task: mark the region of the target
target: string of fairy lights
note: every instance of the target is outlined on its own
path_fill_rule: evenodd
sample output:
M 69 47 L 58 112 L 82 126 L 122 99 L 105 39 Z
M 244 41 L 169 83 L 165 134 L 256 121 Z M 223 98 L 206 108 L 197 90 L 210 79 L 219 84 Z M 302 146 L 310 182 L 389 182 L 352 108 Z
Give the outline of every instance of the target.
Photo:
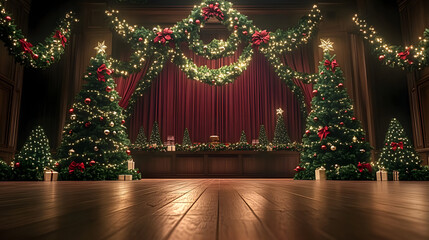
M 72 24 L 79 21 L 74 16 L 73 12 L 67 13 L 63 19 L 59 23 L 51 35 L 46 38 L 43 43 L 33 44 L 25 37 L 22 31 L 15 23 L 11 14 L 6 11 L 4 3 L 0 2 L 0 38 L 5 44 L 10 54 L 14 56 L 16 61 L 26 66 L 34 68 L 47 68 L 52 64 L 59 61 L 64 52 L 66 46 L 71 35 L 71 30 Z

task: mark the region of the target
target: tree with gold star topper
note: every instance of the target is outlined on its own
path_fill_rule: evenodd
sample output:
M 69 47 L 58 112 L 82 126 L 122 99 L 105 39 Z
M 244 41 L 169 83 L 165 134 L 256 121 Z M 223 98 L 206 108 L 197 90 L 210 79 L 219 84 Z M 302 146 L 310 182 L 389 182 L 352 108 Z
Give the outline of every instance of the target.
M 358 163 L 369 162 L 370 152 L 371 149 L 369 143 L 365 141 L 365 133 L 362 128 L 360 123 L 355 116 L 351 99 L 350 99 L 344 86 L 344 80 L 343 73 L 335 59 L 335 55 L 331 57 L 330 53 L 333 49 L 333 43 L 328 39 L 322 41 L 321 47 L 324 53 L 324 58 L 319 67 L 319 77 L 317 82 L 313 87 L 313 98 L 311 104 L 312 109 L 306 120 L 306 129 L 303 138 L 303 150 L 301 153 L 301 163 L 296 169 L 295 179 L 314 179 L 315 173 L 315 169 L 323 166 L 329 171 L 334 171 L 339 167 L 345 167 L 350 165 L 357 170 Z
M 86 82 L 81 91 L 78 93 L 72 106 L 68 112 L 67 121 L 63 131 L 63 139 L 58 151 L 59 167 L 58 165 L 59 177 L 62 180 L 113 180 L 118 179 L 118 175 L 123 174 L 132 174 L 134 179 L 141 176 L 134 170 L 128 170 L 127 161 L 131 160 L 130 151 L 127 147 L 130 143 L 127 136 L 124 117 L 122 113 L 122 109 L 118 104 L 119 96 L 115 89 L 116 85 L 113 79 L 110 75 L 113 72 L 109 69 L 110 65 L 106 59 L 105 51 L 106 47 L 103 42 L 96 47 L 97 53 L 96 57 L 91 59 L 87 72 L 84 78 Z
M 287 131 L 283 116 L 283 112 L 285 112 L 280 108 L 276 110 L 276 113 L 277 117 L 274 135 L 273 142 L 274 145 L 283 145 L 288 144 L 291 142 Z

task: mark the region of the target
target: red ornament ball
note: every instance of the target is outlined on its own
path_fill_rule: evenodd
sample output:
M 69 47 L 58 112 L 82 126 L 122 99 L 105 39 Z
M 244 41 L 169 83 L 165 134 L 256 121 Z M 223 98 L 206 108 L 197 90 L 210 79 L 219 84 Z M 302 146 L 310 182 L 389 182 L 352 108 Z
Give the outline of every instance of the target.
M 93 160 L 91 160 L 89 164 L 90 164 L 90 166 L 96 165 L 94 164 L 97 163 Z
M 51 56 L 51 60 L 54 61 L 55 60 L 54 56 Z
M 314 117 L 313 119 L 314 121 L 318 121 L 318 117 Z
M 73 130 L 70 130 L 69 133 L 70 136 L 73 132 Z
M 201 21 L 200 23 L 200 19 L 199 21 L 198 19 L 194 22 L 198 25 L 200 25 Z
M 306 33 L 302 33 L 302 36 L 307 36 L 307 34 Z
M 55 166 L 58 167 L 59 165 L 58 161 L 57 163 L 56 161 Z
M 384 55 L 380 55 L 379 58 L 380 62 L 381 61 L 385 59 L 385 56 Z
M 18 167 L 16 168 L 20 167 L 20 163 L 18 162 L 16 162 L 15 165 L 15 167 Z
M 350 148 L 353 148 L 352 144 L 351 146 L 350 144 Z
M 327 146 L 326 145 L 322 145 L 321 148 L 322 150 L 326 150 L 327 148 Z
M 306 130 L 305 133 L 307 135 L 311 134 L 310 133 L 310 130 Z
M 344 126 L 344 122 L 343 122 L 338 123 L 342 126 L 343 124 Z
M 317 157 L 317 155 L 318 154 L 314 153 L 313 157 Z
M 11 21 L 13 19 L 9 16 L 6 16 L 5 19 L 7 21 Z
M 338 86 L 338 88 L 343 88 L 344 87 L 343 83 L 339 83 Z
M 131 155 L 131 152 L 128 148 L 126 151 L 127 155 Z
M 343 112 L 347 113 L 349 111 L 346 110 Z
M 356 119 L 356 117 L 352 117 L 351 120 L 355 121 Z
M 234 30 L 237 30 L 238 28 L 238 26 L 236 24 L 234 27 Z
M 107 92 L 111 92 L 112 90 L 113 89 L 109 86 L 107 86 L 106 89 Z
M 71 107 L 69 110 L 69 113 L 73 113 L 74 111 L 73 107 L 72 109 Z
M 99 119 L 101 121 L 105 120 L 103 119 L 105 118 L 101 116 Z
M 238 17 L 235 17 L 234 20 L 237 21 L 238 21 Z
M 360 139 L 363 141 L 366 139 L 363 137 Z
M 322 99 L 324 102 L 325 98 L 325 97 L 323 97 Z
M 142 40 L 143 42 L 143 38 L 141 37 L 137 40 L 141 42 Z
M 241 32 L 244 34 L 242 35 L 248 35 L 248 32 L 246 31 Z
M 32 58 L 37 60 L 39 58 L 38 54 L 34 54 L 32 57 Z
M 318 93 L 318 89 L 317 91 L 316 89 L 312 91 L 313 96 L 316 96 Z
M 125 120 L 121 120 L 121 124 L 125 124 Z
M 85 104 L 90 104 L 91 100 L 90 98 L 86 98 L 84 101 Z
M 85 128 L 86 126 L 87 128 L 91 126 L 91 122 L 86 122 L 85 124 Z

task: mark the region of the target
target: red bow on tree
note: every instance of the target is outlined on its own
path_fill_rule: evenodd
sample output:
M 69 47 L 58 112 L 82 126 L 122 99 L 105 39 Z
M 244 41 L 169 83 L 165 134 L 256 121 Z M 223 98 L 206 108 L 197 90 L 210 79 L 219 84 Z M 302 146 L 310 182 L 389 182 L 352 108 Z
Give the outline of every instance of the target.
M 266 44 L 269 42 L 270 36 L 268 31 L 264 30 L 260 32 L 256 31 L 255 32 L 252 36 L 252 47 L 255 47 L 257 50 L 262 42 Z
M 162 45 L 165 45 L 166 41 L 168 41 L 172 40 L 172 36 L 173 32 L 172 30 L 168 28 L 164 28 L 164 30 L 160 32 L 158 32 L 156 38 L 155 36 L 154 43 L 160 42 Z
M 335 68 L 339 66 L 339 65 L 336 60 L 335 58 L 331 63 L 330 61 L 326 59 L 324 64 L 327 70 L 330 70 L 331 68 L 332 72 L 335 72 Z
M 364 169 L 367 169 L 370 173 L 372 172 L 372 168 L 371 164 L 367 163 L 361 163 L 359 162 L 357 166 L 357 167 L 359 171 L 359 172 L 363 172 Z
M 330 134 L 328 126 L 325 126 L 318 130 L 318 135 L 320 139 L 321 140 L 327 137 L 328 134 Z
M 407 59 L 407 57 L 408 57 L 410 53 L 408 48 L 403 52 L 398 53 L 398 56 L 403 60 Z
M 219 5 L 220 4 L 211 4 L 207 7 L 202 8 L 202 13 L 204 17 L 204 20 L 206 20 L 213 16 L 216 17 L 221 20 L 224 20 L 224 15 L 222 11 L 220 10 Z
M 403 144 L 402 140 L 401 142 L 391 142 L 391 146 L 393 151 L 396 151 L 398 147 L 402 149 L 403 149 L 404 144 Z
M 105 64 L 102 64 L 97 70 L 97 76 L 99 81 L 101 81 L 105 82 L 106 80 L 104 75 L 103 72 L 106 71 L 106 72 L 109 76 L 112 72 L 112 70 L 108 69 Z
M 85 168 L 84 163 L 80 162 L 82 163 L 76 163 L 74 160 L 69 166 L 69 172 L 70 174 L 74 172 L 76 169 L 81 171 L 82 172 L 83 172 Z
M 57 39 L 61 39 L 61 43 L 64 48 L 67 41 L 67 39 L 58 29 L 53 37 Z
M 306 169 L 300 166 L 298 166 L 294 169 L 295 173 L 296 171 L 297 173 L 305 170 Z
M 34 52 L 33 54 L 33 50 L 30 48 L 34 46 L 33 45 L 25 40 L 26 39 L 20 39 L 19 42 L 20 42 L 22 51 L 26 52 L 24 53 L 29 53 L 32 57 L 34 59 L 36 58 Z

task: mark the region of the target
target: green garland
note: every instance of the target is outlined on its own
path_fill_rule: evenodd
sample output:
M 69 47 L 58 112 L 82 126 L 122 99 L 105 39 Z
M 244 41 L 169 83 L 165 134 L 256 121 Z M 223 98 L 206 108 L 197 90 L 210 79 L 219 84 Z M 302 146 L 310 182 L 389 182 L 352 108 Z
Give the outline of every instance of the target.
M 79 22 L 75 17 L 72 11 L 66 14 L 64 19 L 62 19 L 51 35 L 45 39 L 43 43 L 39 43 L 35 46 L 28 42 L 22 31 L 14 22 L 11 16 L 11 14 L 7 13 L 3 3 L 0 1 L 0 38 L 5 44 L 10 54 L 14 56 L 16 61 L 26 66 L 34 68 L 46 68 L 54 63 L 59 61 L 64 52 L 65 46 L 66 46 L 71 35 L 71 26 L 73 22 Z
M 385 42 L 383 38 L 379 36 L 373 27 L 367 24 L 365 20 L 359 18 L 356 14 L 353 20 L 359 28 L 361 33 L 370 45 L 373 53 L 378 56 L 379 60 L 388 66 L 401 68 L 401 69 L 410 71 L 419 70 L 429 65 L 429 29 L 424 30 L 424 38 L 419 37 L 419 41 L 416 46 L 410 46 L 402 47 L 404 46 L 391 45 Z

